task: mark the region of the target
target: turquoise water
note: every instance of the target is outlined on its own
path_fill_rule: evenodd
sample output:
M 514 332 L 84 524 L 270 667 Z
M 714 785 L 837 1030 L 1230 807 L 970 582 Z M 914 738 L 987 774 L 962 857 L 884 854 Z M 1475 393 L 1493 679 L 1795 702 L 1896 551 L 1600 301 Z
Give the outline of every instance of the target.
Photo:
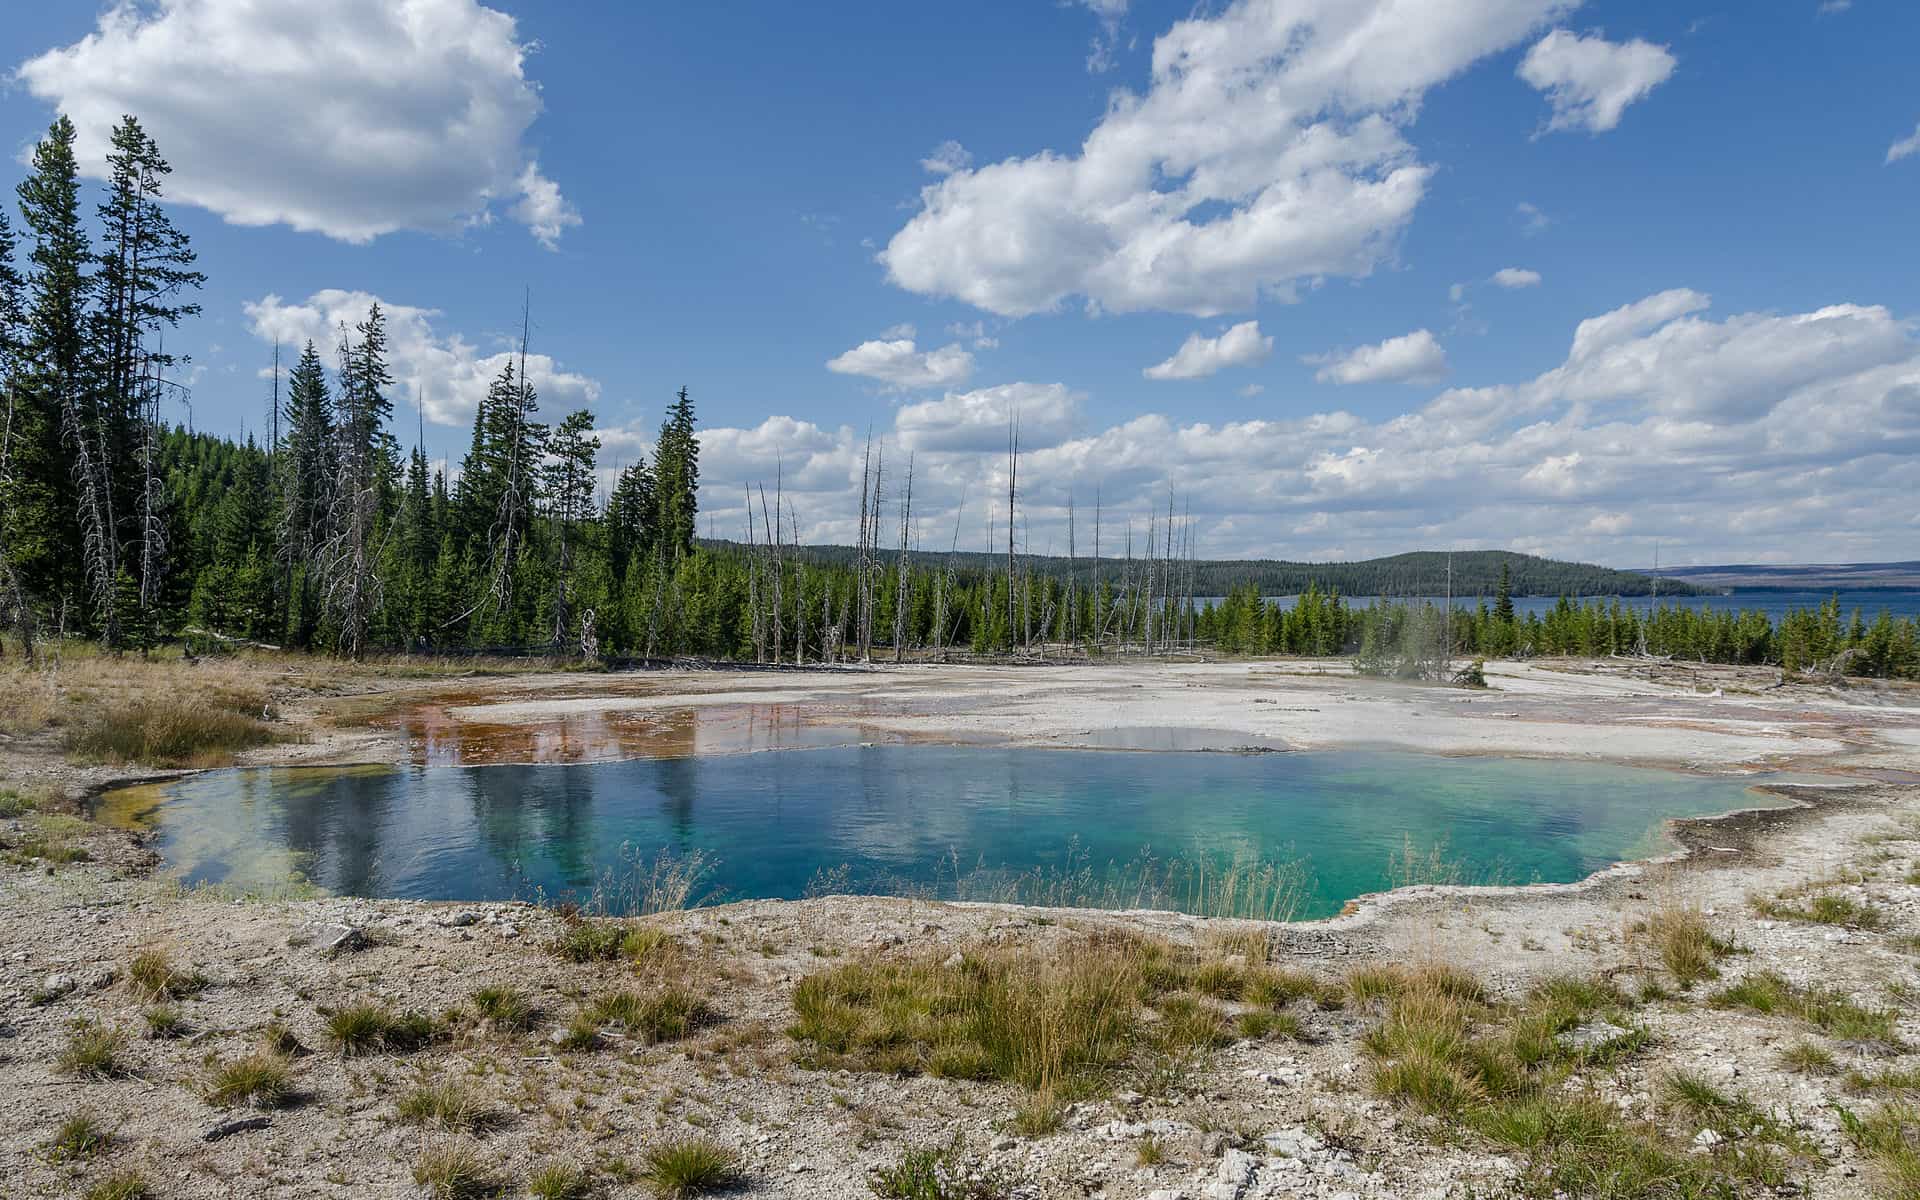
M 1331 914 L 1350 898 L 1404 881 L 1391 860 L 1411 845 L 1424 880 L 1517 883 L 1576 880 L 1613 862 L 1660 851 L 1663 819 L 1767 804 L 1745 781 L 1598 764 L 1349 751 L 1287 754 L 1153 753 L 902 745 L 570 765 L 346 769 L 249 769 L 214 772 L 108 797 L 109 810 L 152 829 L 154 846 L 184 881 L 271 891 L 301 877 L 334 894 L 435 899 L 602 898 L 613 909 L 635 905 L 634 868 L 665 860 L 703 865 L 698 898 L 794 898 L 824 891 L 885 891 L 946 897 L 1121 904 L 1308 918 Z

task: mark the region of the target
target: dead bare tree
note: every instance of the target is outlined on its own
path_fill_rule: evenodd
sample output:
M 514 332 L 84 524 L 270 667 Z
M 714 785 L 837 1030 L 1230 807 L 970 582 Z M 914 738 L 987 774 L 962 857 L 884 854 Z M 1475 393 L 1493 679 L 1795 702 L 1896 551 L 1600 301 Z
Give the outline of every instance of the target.
M 751 636 L 755 649 L 756 663 L 766 662 L 766 642 L 765 619 L 760 603 L 760 554 L 756 545 L 752 487 L 749 483 L 746 487 L 746 523 L 748 579 L 748 605 L 751 616 Z
M 912 494 L 914 467 L 914 455 L 910 452 L 900 514 L 899 547 L 896 565 L 896 590 L 894 636 L 894 660 L 897 664 L 903 661 L 909 625 L 908 618 L 910 594 L 909 534 L 912 518 Z
M 1008 608 L 1007 621 L 1007 634 L 1010 648 L 1016 635 L 1015 535 L 1018 457 L 1018 407 L 1010 400 L 1008 419 L 1008 491 L 1007 554 L 1008 558 L 1007 579 Z

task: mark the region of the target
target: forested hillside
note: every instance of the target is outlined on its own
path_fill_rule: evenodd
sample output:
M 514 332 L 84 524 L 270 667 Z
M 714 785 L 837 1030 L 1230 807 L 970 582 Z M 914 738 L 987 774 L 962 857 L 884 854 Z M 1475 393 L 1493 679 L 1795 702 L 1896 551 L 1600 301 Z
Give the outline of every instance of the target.
M 1512 596 L 1623 596 L 1708 594 L 1713 590 L 1688 582 L 1504 551 L 1469 550 L 1453 552 L 1414 552 L 1357 562 L 1296 562 L 1266 559 L 1198 559 L 1188 564 L 1197 596 L 1218 597 L 1249 583 L 1264 597 L 1299 595 L 1312 587 L 1349 596 L 1437 597 L 1447 594 L 1451 559 L 1451 590 L 1456 597 L 1492 596 L 1506 571 Z M 1033 571 L 1048 578 L 1119 581 L 1125 573 L 1121 548 L 1109 540 L 1097 570 L 1088 559 L 1036 554 L 1024 558 Z M 860 552 L 853 546 L 806 546 L 795 551 L 806 562 L 842 564 L 854 561 Z M 987 572 L 1005 568 L 1004 556 L 960 551 L 951 557 L 960 570 Z M 717 549 L 736 548 L 738 544 L 723 539 L 701 543 Z

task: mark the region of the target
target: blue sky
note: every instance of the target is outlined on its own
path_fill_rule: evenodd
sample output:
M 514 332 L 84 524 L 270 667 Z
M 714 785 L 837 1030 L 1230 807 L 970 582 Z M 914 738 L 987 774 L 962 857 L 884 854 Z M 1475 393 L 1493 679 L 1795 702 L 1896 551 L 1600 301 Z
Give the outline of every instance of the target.
M 176 167 L 173 191 L 210 278 L 203 315 L 171 343 L 195 355 L 194 424 L 227 432 L 261 427 L 272 339 L 318 336 L 374 295 L 395 311 L 408 441 L 413 387 L 425 395 L 430 452 L 458 458 L 472 401 L 517 331 L 522 289 L 530 289 L 545 411 L 591 405 L 611 463 L 646 452 L 664 402 L 684 383 L 700 405 L 714 527 L 737 534 L 741 486 L 784 472 L 805 536 L 846 541 L 856 518 L 860 443 L 870 425 L 894 462 L 913 452 L 919 541 L 982 543 L 1008 407 L 1021 410 L 1028 547 L 1064 551 L 1066 503 L 1102 495 L 1113 528 L 1182 492 L 1205 554 L 1350 557 L 1436 546 L 1499 546 L 1616 562 L 1751 560 L 1919 557 L 1920 283 L 1913 250 L 1920 197 L 1918 6 L 1881 0 L 1747 4 L 1250 0 L 1199 7 L 1121 0 L 952 6 L 511 4 L 174 0 L 111 10 L 61 3 L 10 15 L 0 48 L 15 74 L 0 100 L 4 137 L 22 152 L 61 108 L 95 144 L 117 112 L 139 113 Z

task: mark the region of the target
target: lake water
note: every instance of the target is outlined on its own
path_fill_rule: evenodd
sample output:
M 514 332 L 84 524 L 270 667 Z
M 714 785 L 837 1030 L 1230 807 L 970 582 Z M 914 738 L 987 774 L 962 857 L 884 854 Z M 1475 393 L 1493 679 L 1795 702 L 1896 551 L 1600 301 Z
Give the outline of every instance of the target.
M 1896 617 L 1920 617 L 1920 590 L 1900 589 L 1830 590 L 1795 591 L 1767 589 L 1736 589 L 1725 595 L 1685 596 L 1659 596 L 1657 603 L 1667 607 L 1686 607 L 1704 611 L 1764 611 L 1776 623 L 1790 610 L 1814 608 L 1838 595 L 1843 619 L 1849 620 L 1856 608 L 1870 622 L 1883 610 Z M 1529 614 L 1545 615 L 1557 605 L 1558 597 L 1517 596 L 1512 599 L 1516 610 L 1522 616 Z M 1620 597 L 1623 607 L 1645 615 L 1656 601 L 1646 596 Z M 1480 597 L 1456 594 L 1453 599 L 1457 607 L 1471 609 L 1478 604 Z M 1369 607 L 1381 598 L 1364 596 L 1344 598 L 1353 607 Z M 1268 598 L 1282 608 L 1292 608 L 1297 596 Z M 1576 597 L 1576 602 L 1583 605 L 1596 600 L 1610 605 L 1614 597 Z M 1445 602 L 1442 596 L 1425 597 L 1437 606 Z M 1491 609 L 1494 600 L 1490 594 L 1484 598 Z
M 184 881 L 275 892 L 297 877 L 335 894 L 436 899 L 587 898 L 598 888 L 613 909 L 631 907 L 635 865 L 701 859 L 708 867 L 697 894 L 731 900 L 859 891 L 1320 917 L 1355 896 L 1394 885 L 1393 856 L 1411 844 L 1420 860 L 1443 859 L 1442 880 L 1519 883 L 1575 880 L 1617 861 L 1660 851 L 1663 819 L 1769 804 L 1747 781 L 1599 764 L 1361 752 L 1238 754 L 887 745 L 568 765 L 466 767 L 226 770 L 118 792 L 103 800 L 106 818 L 150 827 L 156 848 Z

